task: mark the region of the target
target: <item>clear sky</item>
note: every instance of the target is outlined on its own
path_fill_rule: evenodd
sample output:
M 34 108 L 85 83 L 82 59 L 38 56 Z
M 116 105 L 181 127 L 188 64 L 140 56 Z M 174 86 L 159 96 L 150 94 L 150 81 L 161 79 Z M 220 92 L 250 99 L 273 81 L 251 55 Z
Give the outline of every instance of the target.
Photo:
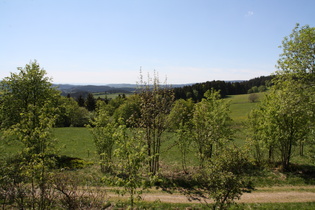
M 202 82 L 216 80 L 246 80 L 256 77 L 269 75 L 276 70 L 275 66 L 281 52 L 279 48 L 284 37 L 289 35 L 296 24 L 315 26 L 315 0 L 0 0 L 0 79 L 10 75 L 10 72 L 17 72 L 16 67 L 23 67 L 32 60 L 36 59 L 52 78 L 54 83 L 88 84 L 135 83 L 139 80 L 139 73 L 140 67 L 145 74 L 157 71 L 162 81 L 167 75 L 168 83 L 176 84 Z

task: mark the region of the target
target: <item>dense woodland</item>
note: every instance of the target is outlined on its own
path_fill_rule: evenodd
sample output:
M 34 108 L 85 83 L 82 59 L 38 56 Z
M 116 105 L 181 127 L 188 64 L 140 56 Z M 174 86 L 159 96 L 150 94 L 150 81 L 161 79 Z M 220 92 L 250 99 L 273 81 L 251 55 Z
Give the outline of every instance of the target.
M 226 97 L 228 95 L 233 95 L 244 94 L 254 92 L 261 92 L 265 91 L 267 87 L 271 86 L 271 83 L 273 76 L 260 76 L 262 77 L 255 78 L 248 81 L 231 81 L 233 82 L 225 81 L 210 81 L 203 83 L 199 83 L 192 85 L 176 88 L 174 88 L 175 98 L 178 99 L 187 99 L 192 98 L 196 102 L 202 100 L 206 91 L 211 89 L 220 90 L 220 94 L 222 98 Z M 260 90 L 257 89 L 260 88 Z
M 208 198 L 214 201 L 210 204 L 203 202 L 207 207 L 223 209 L 228 207 L 245 192 L 249 192 L 256 186 L 250 177 L 264 170 L 275 168 L 283 172 L 295 171 L 296 164 L 291 163 L 294 155 L 309 157 L 308 166 L 314 166 L 314 122 L 315 118 L 314 77 L 315 28 L 297 25 L 290 36 L 285 38 L 282 44 L 283 51 L 278 61 L 278 70 L 273 77 L 261 77 L 249 81 L 237 82 L 214 81 L 178 88 L 167 87 L 161 84 L 158 77 L 154 75 L 146 81 L 140 74 L 139 87 L 135 93 L 127 96 L 122 94 L 113 99 L 96 99 L 91 92 L 85 97 L 62 96 L 52 84 L 45 71 L 34 61 L 3 79 L 0 103 L 1 141 L 8 143 L 19 142 L 22 148 L 10 157 L 1 156 L 0 183 L 0 203 L 3 208 L 32 209 L 102 209 L 115 205 L 115 201 L 104 200 L 105 188 L 101 188 L 97 193 L 90 188 L 85 190 L 86 194 L 80 194 L 87 180 L 75 180 L 68 170 L 73 169 L 67 163 L 78 160 L 74 157 L 59 156 L 51 131 L 57 127 L 78 126 L 87 127 L 91 132 L 99 160 L 93 163 L 101 175 L 93 180 L 94 185 L 105 187 L 116 187 L 117 194 L 128 195 L 128 206 L 133 209 L 144 190 L 156 187 L 169 191 L 175 190 L 192 198 Z M 230 117 L 230 102 L 223 98 L 228 95 L 259 92 L 267 91 L 264 97 L 251 112 L 241 128 L 246 133 L 241 145 L 235 143 L 237 126 Z M 161 146 L 170 141 L 180 155 L 180 172 L 176 176 L 166 169 L 169 165 L 161 160 Z M 195 161 L 188 161 L 189 157 Z M 293 153 L 298 150 L 299 154 Z

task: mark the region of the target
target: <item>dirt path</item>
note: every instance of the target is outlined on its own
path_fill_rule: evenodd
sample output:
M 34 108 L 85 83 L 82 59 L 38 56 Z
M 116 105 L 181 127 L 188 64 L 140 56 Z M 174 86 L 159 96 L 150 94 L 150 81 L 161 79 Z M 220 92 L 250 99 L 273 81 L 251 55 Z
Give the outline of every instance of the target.
M 236 202 L 241 203 L 271 203 L 275 202 L 279 203 L 290 202 L 315 202 L 315 186 L 305 186 L 301 187 L 285 187 L 265 188 L 261 188 L 251 193 L 246 193 L 242 195 L 241 199 Z M 177 193 L 173 194 L 167 194 L 169 193 L 154 191 L 156 192 L 142 194 L 143 200 L 148 201 L 154 201 L 158 200 L 162 202 L 173 203 L 200 203 L 200 201 L 196 200 L 191 201 L 185 196 Z M 109 196 L 112 197 L 118 197 L 114 193 L 110 193 Z M 211 202 L 209 199 L 207 202 Z

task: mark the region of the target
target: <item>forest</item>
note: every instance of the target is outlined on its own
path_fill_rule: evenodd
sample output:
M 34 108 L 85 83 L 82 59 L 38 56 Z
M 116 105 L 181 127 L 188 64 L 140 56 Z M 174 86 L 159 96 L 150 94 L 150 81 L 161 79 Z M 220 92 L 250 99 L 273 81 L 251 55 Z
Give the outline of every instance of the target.
M 315 28 L 297 25 L 289 36 L 284 39 L 281 47 L 283 51 L 279 58 L 276 71 L 273 76 L 255 78 L 249 81 L 237 82 L 214 81 L 174 88 L 162 83 L 154 72 L 153 76 L 144 77 L 141 72 L 138 88 L 131 94 L 120 94 L 114 98 L 97 98 L 91 93 L 74 97 L 62 95 L 36 60 L 18 68 L 19 73 L 13 73 L 1 81 L 0 112 L 0 154 L 0 202 L 2 209 L 203 209 L 254 208 L 256 204 L 241 204 L 242 196 L 265 186 L 292 185 L 303 186 L 313 195 L 315 191 L 314 139 L 315 103 L 314 75 L 315 69 Z M 186 203 L 162 202 L 158 196 L 152 202 L 142 200 L 145 195 L 160 195 L 161 192 L 171 195 L 181 195 L 188 199 Z M 314 200 L 309 203 L 298 202 L 290 205 L 294 208 L 315 208 Z M 72 144 L 79 145 L 75 152 L 84 151 L 84 157 L 65 152 Z M 90 140 L 93 145 L 68 141 L 75 135 L 79 135 L 76 141 Z M 235 98 L 246 96 L 246 100 L 237 104 L 237 108 L 232 103 Z M 58 136 L 69 142 L 64 144 Z M 271 208 L 266 204 L 260 208 Z

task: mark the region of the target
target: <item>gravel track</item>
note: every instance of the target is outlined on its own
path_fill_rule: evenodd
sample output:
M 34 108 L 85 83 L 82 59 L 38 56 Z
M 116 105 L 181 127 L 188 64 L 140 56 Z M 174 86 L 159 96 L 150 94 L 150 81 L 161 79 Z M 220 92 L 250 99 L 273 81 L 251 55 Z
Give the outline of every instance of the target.
M 300 202 L 315 202 L 315 186 L 300 186 L 295 187 L 283 187 L 261 188 L 251 193 L 244 193 L 241 198 L 242 199 L 235 201 L 238 203 L 277 203 Z M 177 194 L 179 193 L 170 194 L 160 191 L 156 191 L 151 193 L 145 193 L 141 195 L 144 201 L 156 201 L 158 200 L 162 202 L 171 203 L 200 203 L 200 200 L 189 200 L 185 195 Z M 113 193 L 108 193 L 109 196 L 113 198 L 118 196 Z M 208 203 L 211 203 L 211 200 L 207 200 Z

